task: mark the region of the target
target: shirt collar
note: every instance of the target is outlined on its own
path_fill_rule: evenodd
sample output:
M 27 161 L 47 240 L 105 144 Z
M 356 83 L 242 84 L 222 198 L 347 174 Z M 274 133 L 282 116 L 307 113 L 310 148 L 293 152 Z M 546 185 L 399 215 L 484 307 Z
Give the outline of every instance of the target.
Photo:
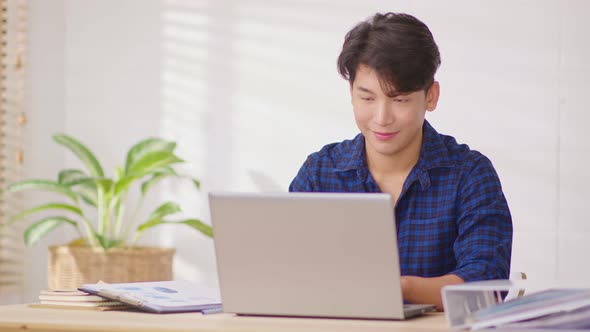
M 440 134 L 425 119 L 423 127 L 423 139 L 421 147 L 420 156 L 415 168 L 419 168 L 424 172 L 429 169 L 440 167 L 448 167 L 453 166 L 448 150 Z M 348 151 L 343 151 L 344 153 L 340 154 L 341 158 L 337 160 L 335 164 L 336 171 L 343 171 L 356 170 L 366 168 L 365 139 L 361 132 L 354 138 L 349 146 Z
M 419 160 L 418 161 L 408 176 L 407 183 L 410 184 L 415 180 L 419 181 L 422 189 L 425 190 L 429 188 L 431 184 L 431 182 L 428 170 L 441 167 L 451 167 L 454 165 L 448 150 L 442 137 L 425 119 L 423 127 L 423 137 Z
M 442 136 L 431 126 L 426 119 L 423 126 L 423 139 L 419 159 L 416 165 L 424 168 L 425 169 L 430 169 L 440 167 L 448 167 L 453 166 L 453 163 L 447 147 L 446 146 Z
M 336 160 L 335 167 L 337 171 L 343 171 L 356 170 L 366 168 L 365 139 L 363 134 L 359 133 L 352 141 L 349 147 L 348 151 L 341 151 L 344 152 L 340 154 L 340 159 Z

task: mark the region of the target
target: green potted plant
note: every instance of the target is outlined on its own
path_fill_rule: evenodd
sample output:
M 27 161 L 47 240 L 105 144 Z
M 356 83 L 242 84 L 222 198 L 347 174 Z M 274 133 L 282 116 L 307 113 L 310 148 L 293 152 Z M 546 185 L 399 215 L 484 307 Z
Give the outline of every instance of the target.
M 180 224 L 196 230 L 208 237 L 212 237 L 211 227 L 197 219 L 169 220 L 170 216 L 182 211 L 179 205 L 173 202 L 165 202 L 153 210 L 147 219 L 140 222 L 135 221 L 147 194 L 162 179 L 173 177 L 190 179 L 198 190 L 200 186 L 199 180 L 177 174 L 174 166 L 184 161 L 174 154 L 176 143 L 158 138 L 149 138 L 139 142 L 129 149 L 124 165 L 117 167 L 112 177 L 107 177 L 95 155 L 84 145 L 72 137 L 62 134 L 55 134 L 53 140 L 65 147 L 79 158 L 86 167 L 86 171 L 79 169 L 65 169 L 59 172 L 56 180 L 29 179 L 8 185 L 4 194 L 30 190 L 50 191 L 62 197 L 62 201 L 49 203 L 30 208 L 8 219 L 6 225 L 25 220 L 42 212 L 54 212 L 49 216 L 45 216 L 33 222 L 24 231 L 24 243 L 29 246 L 36 243 L 51 231 L 63 225 L 75 228 L 81 237 L 64 246 L 49 247 L 49 288 L 54 289 L 74 289 L 85 283 L 92 283 L 101 280 L 109 282 L 123 282 L 169 280 L 172 276 L 172 260 L 174 248 L 138 247 L 136 242 L 148 229 L 165 224 Z M 129 211 L 128 193 L 134 188 L 138 188 L 140 195 L 133 211 Z M 96 218 L 88 218 L 90 209 L 95 211 Z

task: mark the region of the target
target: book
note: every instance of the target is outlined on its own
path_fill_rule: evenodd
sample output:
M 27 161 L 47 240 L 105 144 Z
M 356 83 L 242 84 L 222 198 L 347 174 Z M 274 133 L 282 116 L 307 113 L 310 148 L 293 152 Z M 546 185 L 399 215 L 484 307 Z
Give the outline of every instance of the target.
M 63 304 L 58 305 L 38 303 L 32 303 L 27 305 L 32 308 L 55 309 L 79 310 L 83 310 L 106 311 L 133 311 L 137 309 L 125 305 L 105 306 L 90 306 L 92 307 L 75 305 L 76 304 L 62 305 Z
M 94 284 L 86 284 L 79 288 L 79 290 L 115 301 L 119 301 L 144 311 L 158 313 L 193 312 L 218 308 L 221 308 L 221 297 L 218 289 L 206 287 L 189 281 L 161 281 L 156 282 L 119 283 L 111 284 L 100 283 Z
M 33 307 L 52 308 L 73 309 L 110 310 L 120 309 L 124 310 L 124 308 L 128 306 L 118 301 L 112 301 L 96 295 L 92 295 L 81 291 L 41 290 L 39 297 L 40 303 L 36 303 L 31 305 Z
M 102 297 L 86 293 L 83 295 L 43 295 L 43 294 L 38 297 L 40 301 L 57 301 L 80 302 L 103 302 L 104 298 Z
M 68 296 L 86 296 L 89 294 L 88 293 L 77 290 L 73 291 L 53 290 L 41 290 L 40 295 L 56 295 L 63 296 L 61 295 Z
M 118 301 L 109 301 L 91 302 L 79 302 L 59 301 L 55 301 L 45 300 L 40 302 L 40 304 L 58 306 L 70 306 L 93 307 L 105 307 L 124 306 L 125 304 Z

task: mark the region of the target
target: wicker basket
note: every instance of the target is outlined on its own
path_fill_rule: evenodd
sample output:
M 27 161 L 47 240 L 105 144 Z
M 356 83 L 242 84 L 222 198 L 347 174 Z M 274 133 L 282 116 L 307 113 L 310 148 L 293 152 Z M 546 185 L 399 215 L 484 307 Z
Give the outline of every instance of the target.
M 110 249 L 106 254 L 103 249 L 78 246 L 54 246 L 49 248 L 48 277 L 48 283 L 49 289 L 58 290 L 74 290 L 86 283 L 95 283 L 101 280 L 109 283 L 172 280 L 172 265 L 175 249 L 154 247 L 141 247 L 130 249 Z

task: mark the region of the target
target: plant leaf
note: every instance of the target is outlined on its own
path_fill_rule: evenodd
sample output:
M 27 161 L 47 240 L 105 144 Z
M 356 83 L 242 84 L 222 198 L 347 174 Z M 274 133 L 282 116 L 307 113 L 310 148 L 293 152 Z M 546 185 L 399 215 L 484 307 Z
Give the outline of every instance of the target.
M 145 155 L 153 152 L 160 151 L 172 152 L 176 147 L 176 143 L 168 141 L 158 138 L 149 138 L 139 142 L 132 147 L 128 152 L 125 167 L 125 174 L 129 174 L 130 170 L 135 166 L 136 162 L 142 159 Z
M 191 180 L 195 186 L 197 190 L 201 190 L 200 189 L 201 184 L 199 180 L 192 178 L 191 179 Z
M 177 223 L 184 224 L 189 226 L 197 230 L 203 234 L 204 235 L 210 238 L 213 238 L 213 232 L 211 226 L 208 225 L 197 219 L 188 219 L 176 222 Z
M 185 178 L 190 179 L 198 191 L 199 190 L 201 185 L 199 180 L 186 176 L 179 175 L 176 173 L 160 173 L 158 172 L 153 175 L 150 179 L 142 183 L 141 187 L 141 191 L 142 195 L 146 195 L 147 192 L 154 186 L 167 177 L 173 176 L 179 178 Z
M 146 230 L 162 223 L 162 219 L 152 219 L 145 223 L 138 226 L 137 229 L 137 233 L 138 235 L 142 233 Z
M 75 227 L 77 226 L 77 222 L 67 218 L 63 217 L 49 217 L 41 220 L 33 224 L 26 229 L 24 233 L 24 240 L 27 247 L 36 243 L 46 235 L 57 227 L 64 223 L 68 223 Z
M 152 212 L 148 218 L 148 221 L 142 224 L 137 227 L 137 232 L 140 233 L 156 225 L 161 223 L 163 218 L 169 215 L 175 214 L 176 213 L 181 212 L 181 208 L 178 204 L 171 202 L 166 202 L 161 205 L 155 210 Z
M 100 164 L 92 152 L 84 145 L 72 137 L 64 134 L 56 134 L 52 137 L 57 143 L 62 145 L 68 149 L 78 157 L 86 166 L 92 175 L 96 177 L 104 177 L 104 173 L 102 168 Z
M 119 246 L 122 242 L 120 239 L 115 239 L 107 238 L 107 237 L 100 234 L 96 234 L 96 236 L 101 246 L 105 251 L 113 247 Z
M 162 219 L 166 216 L 176 213 L 181 212 L 181 209 L 179 205 L 175 203 L 171 202 L 166 202 L 161 205 L 155 210 L 152 212 L 148 218 L 148 220 L 158 219 Z
M 159 173 L 171 175 L 178 176 L 177 172 L 171 167 L 169 166 L 163 166 L 165 167 L 161 167 L 155 170 L 154 169 L 154 173 Z
M 200 232 L 204 235 L 211 238 L 213 237 L 213 232 L 211 226 L 208 225 L 197 219 L 187 219 L 179 221 L 167 221 L 159 219 L 154 219 L 140 225 L 137 230 L 139 234 L 146 230 L 155 226 L 163 224 L 184 224 L 189 226 L 194 229 L 198 230 Z
M 167 177 L 172 176 L 171 174 L 157 173 L 156 173 L 148 180 L 142 183 L 141 187 L 141 191 L 142 195 L 144 195 L 154 186 L 162 180 Z
M 67 169 L 61 171 L 58 176 L 58 183 L 66 185 L 70 187 L 85 181 L 88 179 L 88 175 L 83 172 L 83 171 L 75 169 Z
M 58 203 L 51 203 L 39 206 L 28 209 L 10 218 L 6 223 L 7 226 L 31 214 L 42 211 L 54 209 L 60 210 L 64 210 L 72 212 L 78 215 L 82 216 L 82 211 L 78 208 L 74 206 L 66 204 Z
M 75 193 L 84 200 L 87 204 L 92 206 L 97 207 L 98 203 L 98 196 L 96 183 L 92 181 L 87 181 L 89 182 L 84 182 L 77 186 Z
M 115 172 L 115 176 L 114 181 L 116 182 L 123 178 L 124 177 L 124 173 L 123 169 L 119 166 L 117 166 Z
M 6 192 L 12 193 L 27 190 L 39 190 L 50 191 L 65 195 L 72 199 L 72 200 L 77 201 L 77 197 L 75 193 L 65 185 L 60 184 L 49 180 L 24 180 L 10 185 L 6 188 Z
M 110 191 L 114 183 L 113 184 L 113 180 L 106 178 L 100 178 L 98 179 L 92 179 L 96 184 L 98 186 L 103 189 L 105 193 Z
M 138 160 L 132 166 L 127 173 L 127 175 L 131 175 L 141 177 L 154 172 L 160 168 L 171 165 L 171 164 L 183 162 L 183 160 L 178 157 L 171 152 L 167 151 L 154 151 L 156 152 L 151 152 L 144 155 Z
M 133 176 L 125 176 L 119 180 L 115 183 L 115 192 L 114 190 L 115 195 L 119 195 L 122 192 L 129 188 L 129 187 L 132 183 L 138 179 L 137 177 Z

